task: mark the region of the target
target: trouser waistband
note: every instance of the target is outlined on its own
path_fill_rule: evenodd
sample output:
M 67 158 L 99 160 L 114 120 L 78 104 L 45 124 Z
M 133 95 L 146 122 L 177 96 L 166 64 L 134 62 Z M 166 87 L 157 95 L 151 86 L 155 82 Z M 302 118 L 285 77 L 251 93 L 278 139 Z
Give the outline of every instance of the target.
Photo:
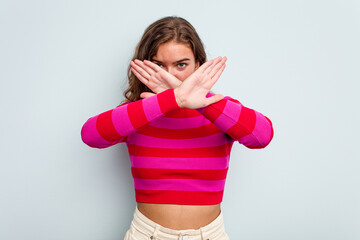
M 151 237 L 148 239 L 175 239 L 173 240 L 184 239 L 195 240 L 197 239 L 202 240 L 213 239 L 217 239 L 220 235 L 225 233 L 222 211 L 219 216 L 210 223 L 198 229 L 192 229 L 176 230 L 164 227 L 151 220 L 141 213 L 136 206 L 134 213 L 134 218 L 132 222 L 132 226 L 137 230 Z

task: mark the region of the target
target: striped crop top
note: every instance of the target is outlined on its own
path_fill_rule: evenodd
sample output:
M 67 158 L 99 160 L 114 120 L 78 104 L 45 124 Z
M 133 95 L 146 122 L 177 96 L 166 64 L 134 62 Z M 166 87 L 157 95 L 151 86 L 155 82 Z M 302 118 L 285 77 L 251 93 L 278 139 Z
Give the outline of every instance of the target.
M 244 106 L 238 101 L 229 97 L 201 109 L 193 109 L 179 108 L 175 100 L 174 89 L 169 89 L 148 98 L 123 104 L 114 109 L 105 112 L 88 119 L 81 129 L 82 141 L 91 147 L 100 148 L 105 148 L 121 142 L 126 142 L 130 158 L 132 175 L 134 179 L 135 197 L 137 202 L 191 205 L 210 205 L 222 202 L 224 187 L 229 164 L 230 153 L 233 142 L 237 141 L 249 148 L 263 148 L 268 145 L 274 135 L 271 121 L 260 113 Z

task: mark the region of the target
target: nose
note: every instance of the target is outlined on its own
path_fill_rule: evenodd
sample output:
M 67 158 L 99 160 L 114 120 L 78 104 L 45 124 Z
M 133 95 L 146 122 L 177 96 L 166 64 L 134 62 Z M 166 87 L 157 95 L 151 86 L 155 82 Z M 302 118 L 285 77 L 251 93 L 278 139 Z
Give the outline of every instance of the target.
M 169 73 L 175 76 L 176 72 L 174 68 L 172 67 L 168 67 L 170 68 L 167 68 L 168 73 Z

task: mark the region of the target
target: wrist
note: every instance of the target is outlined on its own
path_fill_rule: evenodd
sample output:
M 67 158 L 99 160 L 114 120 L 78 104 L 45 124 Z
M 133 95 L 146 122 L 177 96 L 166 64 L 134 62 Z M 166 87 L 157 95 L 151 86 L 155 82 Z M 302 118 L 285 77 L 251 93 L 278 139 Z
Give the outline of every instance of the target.
M 179 94 L 179 89 L 177 88 L 175 88 L 174 91 L 175 98 L 177 103 L 180 108 L 183 108 L 183 100 L 181 100 L 180 93 Z

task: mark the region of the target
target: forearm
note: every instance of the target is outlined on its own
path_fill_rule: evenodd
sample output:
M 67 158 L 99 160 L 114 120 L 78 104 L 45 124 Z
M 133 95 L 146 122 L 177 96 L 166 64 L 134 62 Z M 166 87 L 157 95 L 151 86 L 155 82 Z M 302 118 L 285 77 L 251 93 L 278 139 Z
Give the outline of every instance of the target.
M 120 142 L 126 141 L 127 137 L 143 126 L 156 119 L 162 116 L 168 112 L 179 108 L 176 102 L 173 89 L 169 89 L 151 97 L 126 104 L 97 115 L 87 120 L 83 126 L 81 132 L 81 136 L 84 143 L 91 147 L 102 148 L 108 147 Z
M 203 108 L 197 110 L 201 113 L 221 130 L 227 134 L 233 139 L 249 148 L 264 148 L 269 144 L 273 136 L 273 131 L 272 122 L 264 115 L 252 109 L 246 107 L 236 100 L 226 96 L 224 99 L 216 103 L 215 103 Z M 210 92 L 208 96 L 212 95 Z

